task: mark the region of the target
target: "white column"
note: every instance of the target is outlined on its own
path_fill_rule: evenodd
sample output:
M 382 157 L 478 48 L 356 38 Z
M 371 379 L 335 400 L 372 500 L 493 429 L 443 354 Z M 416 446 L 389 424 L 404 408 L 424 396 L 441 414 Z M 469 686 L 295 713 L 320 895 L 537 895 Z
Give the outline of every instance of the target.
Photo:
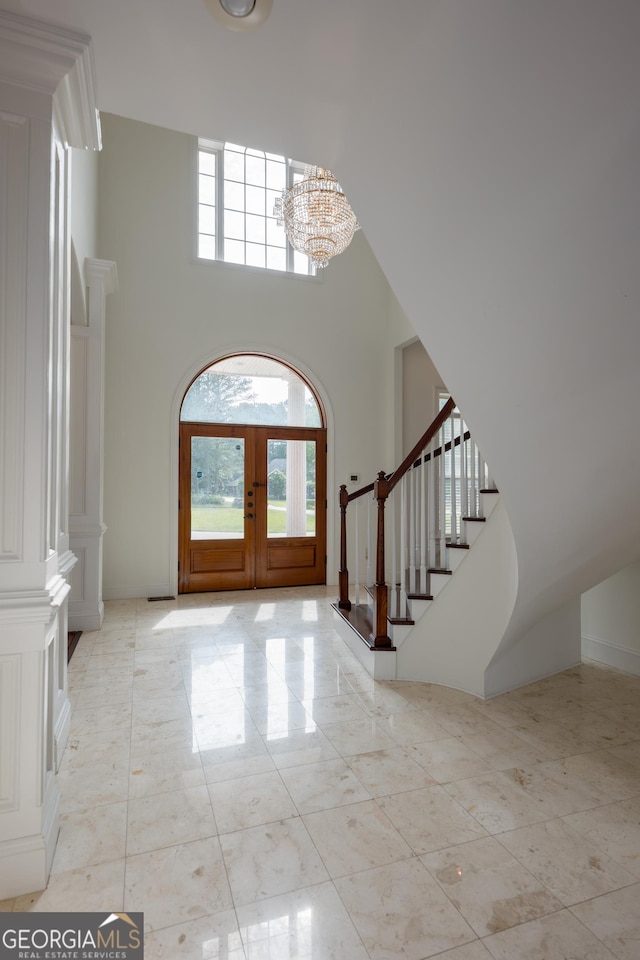
M 69 601 L 69 628 L 75 630 L 98 630 L 103 623 L 102 572 L 103 537 L 106 528 L 103 519 L 104 386 L 104 357 L 106 296 L 117 289 L 116 265 L 111 261 L 86 259 L 84 272 L 88 293 L 87 325 L 71 324 L 71 379 L 69 518 L 70 547 L 79 560 L 71 578 L 71 591 Z
M 286 494 L 286 535 L 292 537 L 306 537 L 306 440 L 289 440 L 287 445 Z M 304 422 L 304 411 L 305 391 L 304 384 L 298 376 L 290 376 L 288 384 L 288 422 L 296 426 Z
M 58 834 L 58 792 L 54 776 L 69 728 L 66 663 L 68 578 L 75 559 L 69 548 L 68 520 L 69 286 L 68 146 L 100 148 L 88 37 L 0 11 L 0 224 L 0 444 L 0 899 L 45 888 Z

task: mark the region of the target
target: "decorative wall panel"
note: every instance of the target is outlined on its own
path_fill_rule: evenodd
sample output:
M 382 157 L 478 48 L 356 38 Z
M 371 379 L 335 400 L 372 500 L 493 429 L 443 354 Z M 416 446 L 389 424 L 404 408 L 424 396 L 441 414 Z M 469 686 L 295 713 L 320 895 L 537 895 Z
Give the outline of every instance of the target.
M 21 560 L 23 551 L 23 513 L 25 410 L 24 406 L 25 358 L 26 265 L 27 261 L 27 207 L 29 156 L 29 123 L 26 118 L 0 112 L 0 170 L 4 171 L 0 183 L 0 465 L 0 562 Z
M 81 517 L 87 514 L 86 494 L 87 490 L 87 450 L 88 370 L 89 328 L 71 326 L 71 365 L 70 386 L 71 392 L 70 443 L 70 475 L 69 512 L 71 516 Z
M 18 761 L 20 733 L 19 713 L 20 705 L 21 673 L 21 657 L 17 654 L 0 656 L 0 813 L 10 812 L 18 807 L 19 780 L 19 765 Z

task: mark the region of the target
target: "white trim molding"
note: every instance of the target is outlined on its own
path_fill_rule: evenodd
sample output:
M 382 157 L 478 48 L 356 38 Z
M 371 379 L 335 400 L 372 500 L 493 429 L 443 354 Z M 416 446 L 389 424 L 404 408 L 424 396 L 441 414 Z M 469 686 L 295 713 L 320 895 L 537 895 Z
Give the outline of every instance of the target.
M 69 628 L 73 630 L 95 630 L 101 627 L 104 616 L 103 590 L 102 585 L 103 538 L 106 528 L 103 519 L 104 406 L 104 385 L 106 296 L 118 288 L 116 264 L 112 260 L 86 259 L 84 265 L 84 277 L 88 288 L 87 309 L 87 326 L 71 324 L 70 494 L 69 530 L 71 547 L 78 557 L 78 565 L 72 577 L 72 591 L 69 604 Z
M 101 149 L 101 135 L 99 114 L 96 105 L 95 73 L 91 37 L 4 11 L 0 11 L 0 79 L 30 89 L 55 96 L 54 113 L 59 133 L 64 144 L 78 148 Z
M 0 285 L 0 354 L 2 358 L 0 443 L 3 471 L 0 481 L 0 645 L 2 713 L 0 720 L 1 789 L 0 816 L 0 900 L 45 888 L 58 836 L 58 790 L 54 773 L 68 734 L 70 718 L 66 669 L 69 581 L 76 562 L 68 537 L 69 340 L 70 288 L 70 147 L 100 149 L 100 126 L 96 106 L 91 43 L 88 37 L 4 11 L 0 13 L 0 167 L 5 175 L 0 190 Z
M 593 636 L 582 634 L 582 653 L 584 657 L 623 671 L 636 676 L 640 676 L 640 653 Z
M 122 599 L 135 596 L 178 595 L 178 484 L 180 412 L 185 393 L 194 379 L 204 369 L 224 357 L 239 354 L 258 354 L 271 357 L 288 365 L 302 376 L 315 390 L 322 404 L 327 432 L 327 480 L 326 551 L 327 557 L 326 584 L 337 584 L 336 539 L 336 527 L 338 516 L 335 496 L 330 495 L 335 488 L 335 420 L 329 394 L 321 380 L 305 362 L 286 351 L 274 349 L 263 344 L 250 342 L 242 344 L 231 343 L 196 360 L 184 374 L 176 388 L 172 405 L 171 424 L 171 472 L 170 501 L 168 505 L 169 516 L 171 520 L 171 541 L 168 576 L 169 589 L 156 593 L 132 593 L 128 590 L 120 590 L 115 586 L 110 589 L 107 599 Z

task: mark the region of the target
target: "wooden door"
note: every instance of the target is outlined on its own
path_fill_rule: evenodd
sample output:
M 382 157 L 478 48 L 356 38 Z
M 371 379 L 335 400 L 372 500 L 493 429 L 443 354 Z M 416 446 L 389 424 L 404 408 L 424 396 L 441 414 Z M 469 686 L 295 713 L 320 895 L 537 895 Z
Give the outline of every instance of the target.
M 326 429 L 185 423 L 180 426 L 179 584 L 180 593 L 324 583 L 326 578 Z

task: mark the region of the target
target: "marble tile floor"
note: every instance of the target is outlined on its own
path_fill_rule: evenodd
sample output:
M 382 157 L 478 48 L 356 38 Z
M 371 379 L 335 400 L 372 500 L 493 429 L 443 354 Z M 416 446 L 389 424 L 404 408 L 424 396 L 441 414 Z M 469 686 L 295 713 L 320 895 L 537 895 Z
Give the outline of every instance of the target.
M 103 629 L 83 635 L 68 669 L 73 723 L 58 777 L 61 794 L 61 830 L 48 889 L 0 903 L 0 910 L 144 911 L 146 960 L 509 960 L 638 960 L 640 943 L 640 679 L 591 662 L 488 702 L 435 685 L 372 681 L 335 632 L 329 587 L 182 596 L 175 601 L 132 600 L 107 603 Z

